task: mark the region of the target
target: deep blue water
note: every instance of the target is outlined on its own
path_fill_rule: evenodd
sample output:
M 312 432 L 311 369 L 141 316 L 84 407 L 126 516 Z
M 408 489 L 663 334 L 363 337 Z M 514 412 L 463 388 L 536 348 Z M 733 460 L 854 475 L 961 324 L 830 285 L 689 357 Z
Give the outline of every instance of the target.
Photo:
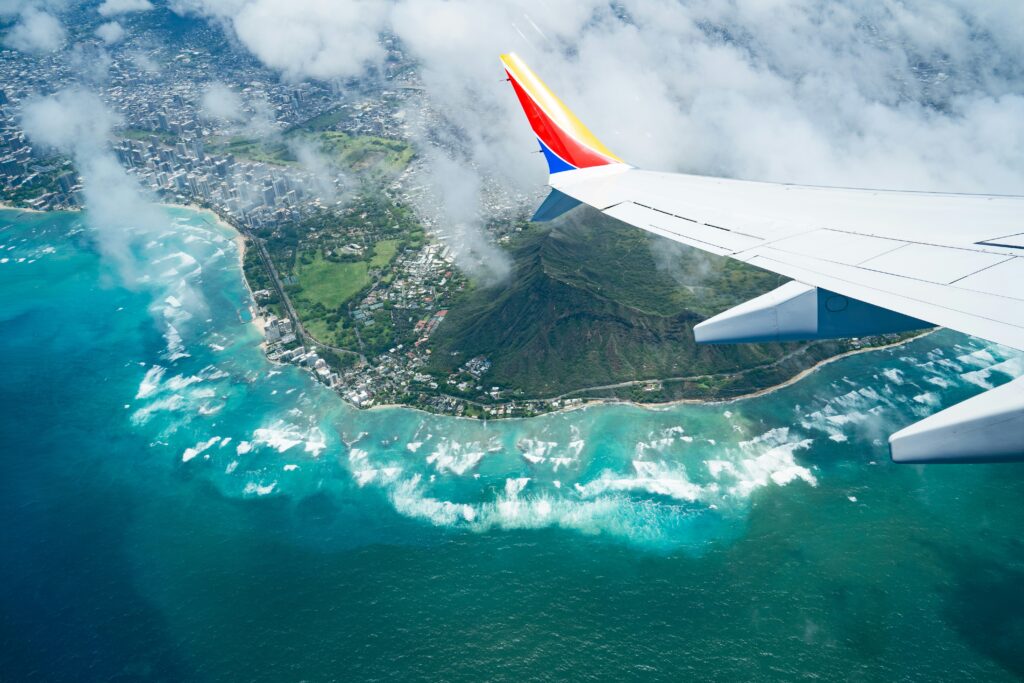
M 482 423 L 395 409 L 355 412 L 295 368 L 274 366 L 261 355 L 231 234 L 204 214 L 172 209 L 165 233 L 124 235 L 130 259 L 105 257 L 79 215 L 0 213 L 0 680 L 263 680 L 621 678 L 768 680 L 808 678 L 867 680 L 1012 679 L 1023 675 L 1024 469 L 1012 466 L 899 467 L 888 461 L 884 438 L 891 430 L 1022 373 L 1017 353 L 944 331 L 900 347 L 846 358 L 783 390 L 752 400 L 651 410 L 606 405 L 529 420 Z

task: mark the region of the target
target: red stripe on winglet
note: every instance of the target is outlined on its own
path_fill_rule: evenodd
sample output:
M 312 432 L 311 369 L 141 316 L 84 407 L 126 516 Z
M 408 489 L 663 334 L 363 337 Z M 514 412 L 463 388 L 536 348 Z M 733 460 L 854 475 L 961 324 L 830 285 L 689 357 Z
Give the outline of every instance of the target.
M 509 72 L 509 79 L 534 132 L 553 152 L 567 162 L 578 168 L 583 168 L 611 164 L 609 160 L 579 143 L 557 126 L 520 85 L 514 77 Z

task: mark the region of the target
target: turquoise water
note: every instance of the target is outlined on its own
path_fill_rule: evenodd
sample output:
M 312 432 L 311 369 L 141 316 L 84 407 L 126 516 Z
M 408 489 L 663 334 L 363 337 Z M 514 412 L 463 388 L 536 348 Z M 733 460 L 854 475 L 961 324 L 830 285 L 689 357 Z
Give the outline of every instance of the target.
M 1024 469 L 1011 466 L 896 467 L 888 461 L 884 438 L 892 430 L 1022 373 L 1020 354 L 953 333 L 939 332 L 901 347 L 842 359 L 778 393 L 728 404 L 676 406 L 658 410 L 606 405 L 523 421 L 479 422 L 432 416 L 403 408 L 356 412 L 293 367 L 271 365 L 259 350 L 232 236 L 205 214 L 169 209 L 166 232 L 124 236 L 130 258 L 106 259 L 80 215 L 0 212 L 0 433 L 3 443 L 0 477 L 0 677 L 4 680 L 224 680 L 623 678 L 766 680 L 808 678 L 868 680 L 1009 679 L 1024 675 L 1024 545 Z

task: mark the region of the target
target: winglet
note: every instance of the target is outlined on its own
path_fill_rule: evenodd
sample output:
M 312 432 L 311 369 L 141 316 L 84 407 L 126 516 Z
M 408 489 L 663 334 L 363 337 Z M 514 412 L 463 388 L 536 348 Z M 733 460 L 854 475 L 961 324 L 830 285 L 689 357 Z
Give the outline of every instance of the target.
M 501 56 L 506 72 L 547 160 L 551 174 L 590 167 L 625 163 L 594 136 L 578 118 L 573 114 L 516 54 L 510 53 Z

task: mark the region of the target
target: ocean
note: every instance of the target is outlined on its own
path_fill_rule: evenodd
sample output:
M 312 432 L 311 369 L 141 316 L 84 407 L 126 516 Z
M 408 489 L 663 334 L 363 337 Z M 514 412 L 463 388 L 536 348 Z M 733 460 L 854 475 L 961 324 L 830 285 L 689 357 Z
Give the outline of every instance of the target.
M 479 422 L 397 408 L 357 411 L 295 367 L 273 365 L 260 350 L 232 232 L 204 212 L 168 208 L 166 231 L 119 236 L 92 229 L 83 214 L 0 213 L 0 679 L 7 680 L 582 680 L 1012 680 L 1024 675 L 1024 470 L 1019 465 L 893 466 L 885 437 L 898 428 L 1024 372 L 1020 353 L 944 330 L 901 346 L 843 358 L 778 391 L 742 401 L 658 408 L 602 405 L 525 420 Z

